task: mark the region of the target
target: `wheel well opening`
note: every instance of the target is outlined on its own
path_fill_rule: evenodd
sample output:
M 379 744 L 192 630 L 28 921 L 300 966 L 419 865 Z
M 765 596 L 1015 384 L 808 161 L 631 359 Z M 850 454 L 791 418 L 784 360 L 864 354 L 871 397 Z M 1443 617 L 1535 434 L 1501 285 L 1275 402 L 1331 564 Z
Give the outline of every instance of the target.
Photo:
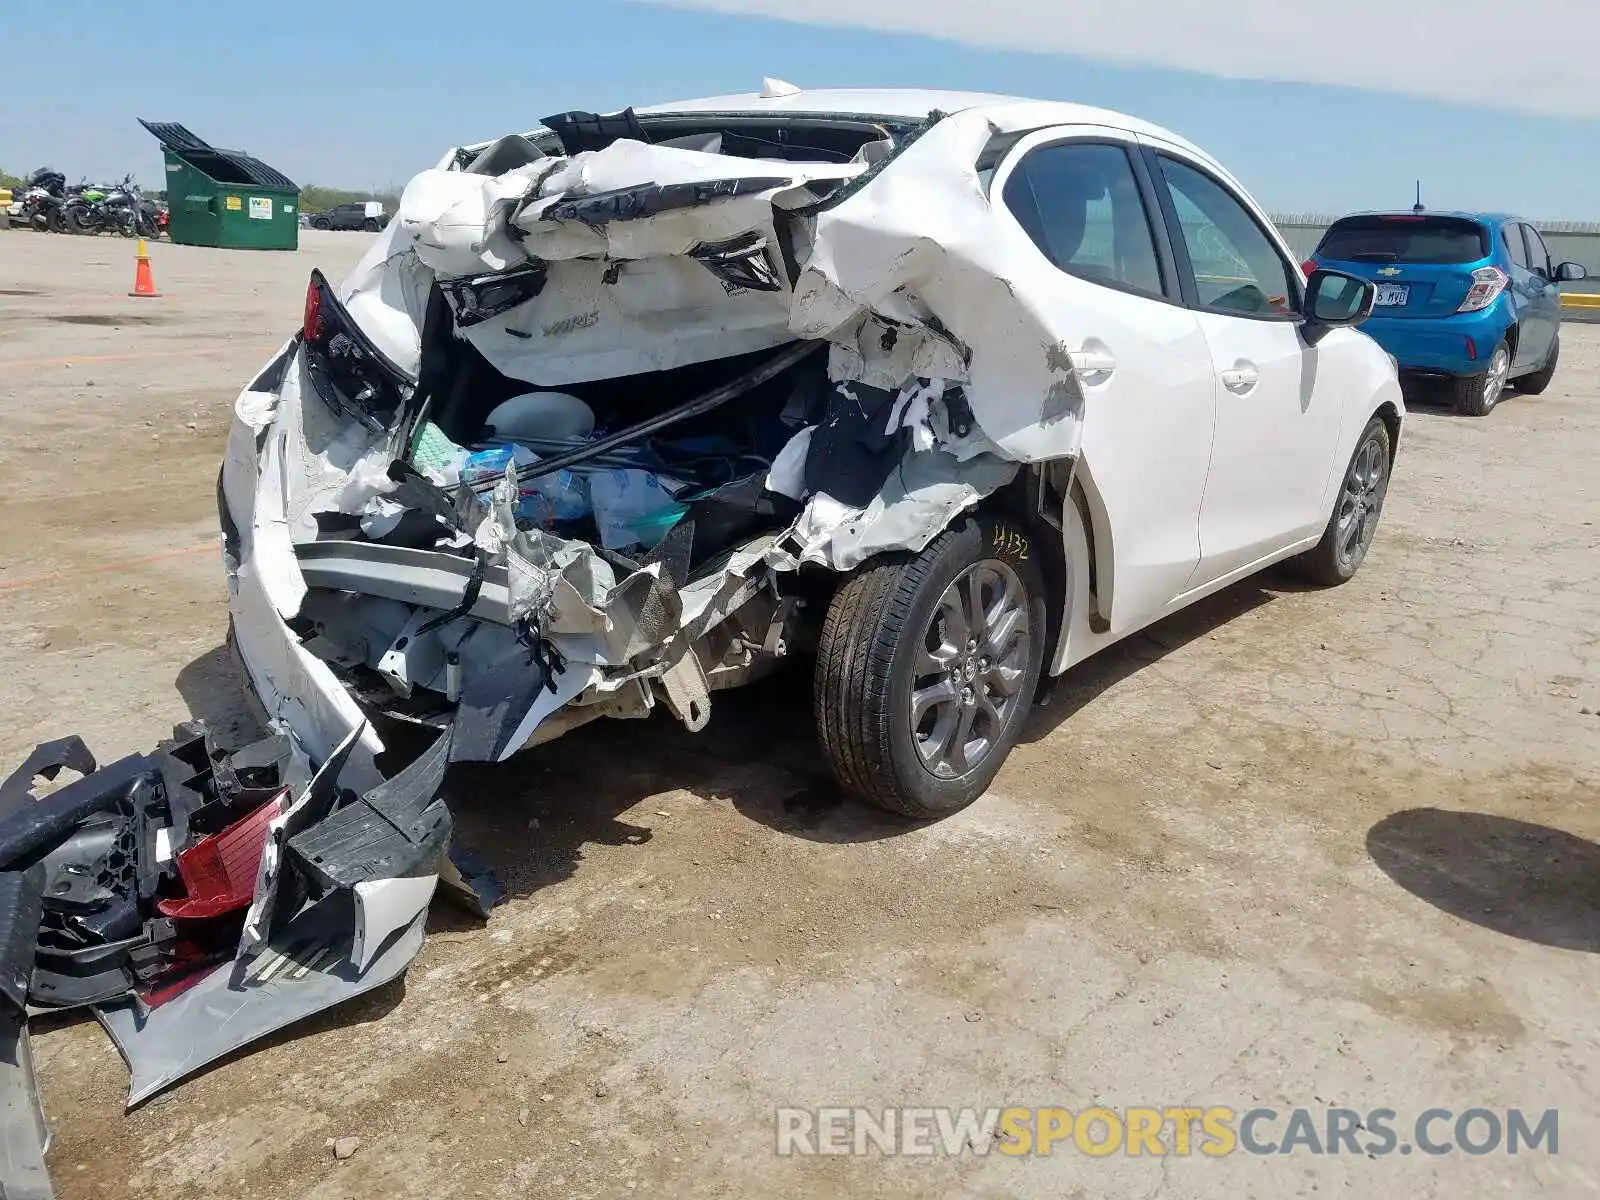
M 1392 464 L 1398 453 L 1402 425 L 1400 415 L 1395 405 L 1390 402 L 1385 402 L 1378 409 L 1374 415 L 1384 422 L 1389 436 L 1390 448 L 1390 460 Z

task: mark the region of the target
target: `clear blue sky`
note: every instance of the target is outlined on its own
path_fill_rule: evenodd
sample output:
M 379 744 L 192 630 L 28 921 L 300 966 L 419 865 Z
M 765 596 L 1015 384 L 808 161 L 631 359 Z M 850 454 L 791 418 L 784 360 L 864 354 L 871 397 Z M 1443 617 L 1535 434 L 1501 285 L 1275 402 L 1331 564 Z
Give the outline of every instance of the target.
M 477 0 L 452 6 L 401 0 L 374 8 L 337 2 L 118 8 L 102 0 L 56 0 L 0 8 L 0 166 L 18 175 L 47 162 L 74 178 L 115 178 L 130 170 L 152 187 L 162 179 L 160 153 L 134 117 L 180 121 L 215 144 L 247 149 L 301 182 L 361 188 L 403 181 L 452 145 L 530 126 L 547 113 L 574 108 L 598 109 L 758 88 L 765 73 L 806 86 L 921 86 L 995 91 L 1100 104 L 1166 124 L 1219 156 L 1271 209 L 1328 211 L 1409 204 L 1417 175 L 1434 207 L 1503 208 L 1537 218 L 1600 220 L 1600 120 L 1543 116 L 1313 84 L 1229 81 L 1187 71 L 982 48 L 929 38 L 619 0 Z M 1490 81 L 1497 51 L 1486 44 L 1483 57 L 1460 68 Z M 1216 21 L 1226 23 L 1228 0 L 1210 0 Z M 1551 54 L 1562 56 L 1560 34 L 1552 31 Z M 1406 56 L 1396 53 L 1394 71 L 1407 72 Z

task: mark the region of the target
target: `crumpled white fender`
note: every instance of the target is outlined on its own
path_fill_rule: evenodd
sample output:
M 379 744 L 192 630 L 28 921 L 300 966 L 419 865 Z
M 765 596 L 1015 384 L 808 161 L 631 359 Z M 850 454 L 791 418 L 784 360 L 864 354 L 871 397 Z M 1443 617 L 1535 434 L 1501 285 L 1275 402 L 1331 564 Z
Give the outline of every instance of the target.
M 791 325 L 796 335 L 834 338 L 848 353 L 831 364 L 851 377 L 891 374 L 873 364 L 876 357 L 913 361 L 931 355 L 940 369 L 911 371 L 966 381 L 967 398 L 978 426 L 1005 456 L 1027 463 L 1077 455 L 1081 441 L 1084 396 L 1061 344 L 1072 316 L 1043 311 L 1025 285 L 1028 275 L 1053 270 L 1014 221 L 1000 219 L 978 176 L 976 161 L 998 129 L 983 108 L 946 117 L 909 146 L 869 184 L 816 216 L 811 252 L 795 288 Z M 897 331 L 884 350 L 857 325 L 875 312 L 897 319 L 918 306 L 933 320 Z M 962 371 L 950 370 L 949 351 L 954 346 L 967 358 Z
M 958 515 L 1012 480 L 1019 468 L 1016 464 L 989 454 L 963 461 L 939 451 L 912 451 L 864 509 L 843 504 L 824 493 L 813 496 L 789 532 L 767 559 L 773 566 L 787 570 L 800 563 L 820 564 L 841 572 L 851 570 L 874 555 L 888 551 L 920 552 Z M 797 545 L 798 554 L 786 549 Z

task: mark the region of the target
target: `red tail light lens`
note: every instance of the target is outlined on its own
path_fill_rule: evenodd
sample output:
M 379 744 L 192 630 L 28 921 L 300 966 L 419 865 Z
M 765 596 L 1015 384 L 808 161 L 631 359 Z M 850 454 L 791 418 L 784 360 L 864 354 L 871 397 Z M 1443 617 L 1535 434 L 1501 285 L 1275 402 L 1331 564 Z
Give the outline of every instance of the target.
M 1319 268 L 1318 262 L 1314 259 L 1308 259 L 1302 265 L 1302 270 L 1304 275 L 1309 278 L 1313 272 Z
M 305 298 L 303 320 L 303 334 L 307 342 L 316 340 L 320 333 L 320 317 L 322 301 L 322 282 L 314 276 L 309 282 Z

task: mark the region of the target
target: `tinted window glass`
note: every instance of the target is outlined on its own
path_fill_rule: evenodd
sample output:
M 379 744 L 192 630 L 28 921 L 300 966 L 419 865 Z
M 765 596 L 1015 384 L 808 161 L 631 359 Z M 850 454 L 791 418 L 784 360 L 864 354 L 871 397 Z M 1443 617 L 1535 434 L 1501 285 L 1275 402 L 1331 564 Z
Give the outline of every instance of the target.
M 1402 215 L 1346 218 L 1335 223 L 1324 236 L 1314 256 L 1320 260 L 1453 264 L 1472 262 L 1489 256 L 1488 232 L 1476 222 L 1460 218 Z
M 1156 295 L 1162 294 L 1162 280 L 1149 220 L 1126 151 L 1116 146 L 1086 143 L 1066 143 L 1036 148 L 1025 156 L 1007 180 L 1002 199 L 1045 256 L 1064 271 L 1096 282 L 1113 284 Z
M 1214 179 L 1176 160 L 1161 158 L 1162 167 L 1193 268 L 1201 304 L 1208 309 L 1250 316 L 1289 316 L 1295 313 L 1300 273 L 1286 262 L 1258 223 L 1238 199 Z
M 1530 268 L 1543 274 L 1548 278 L 1551 272 L 1550 256 L 1540 234 L 1532 226 L 1524 224 L 1522 228 L 1526 239 L 1527 251 Z
M 1502 237 L 1513 264 L 1525 268 L 1529 267 L 1529 260 L 1520 226 L 1516 224 L 1509 224 L 1504 227 Z

